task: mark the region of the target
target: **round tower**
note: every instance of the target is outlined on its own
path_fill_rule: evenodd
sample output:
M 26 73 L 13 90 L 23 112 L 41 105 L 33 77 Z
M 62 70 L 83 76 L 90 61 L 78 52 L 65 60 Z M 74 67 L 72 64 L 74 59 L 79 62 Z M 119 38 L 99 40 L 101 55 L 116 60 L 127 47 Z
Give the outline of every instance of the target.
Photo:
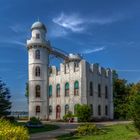
M 31 28 L 31 39 L 29 40 L 27 40 L 28 56 L 28 68 L 29 74 L 28 72 L 29 86 L 29 118 L 34 117 L 36 117 L 42 119 L 47 119 L 48 117 L 48 94 L 48 71 L 49 57 L 48 50 L 50 47 L 49 43 L 46 39 L 46 36 L 47 30 L 44 24 L 38 21 L 34 23 Z

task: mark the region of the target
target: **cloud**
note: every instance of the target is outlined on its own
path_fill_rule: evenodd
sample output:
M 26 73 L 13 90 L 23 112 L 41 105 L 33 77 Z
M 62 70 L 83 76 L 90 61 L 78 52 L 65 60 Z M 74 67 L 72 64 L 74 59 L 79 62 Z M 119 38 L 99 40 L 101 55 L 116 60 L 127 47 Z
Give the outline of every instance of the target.
M 85 28 L 81 25 L 84 24 L 84 19 L 80 18 L 77 14 L 73 14 L 68 16 L 63 13 L 60 14 L 60 15 L 54 18 L 53 19 L 52 21 L 58 25 L 66 29 L 68 29 L 74 32 L 82 32 L 84 29 Z
M 49 31 L 51 32 L 48 32 L 49 36 L 54 37 L 63 37 L 67 35 L 68 33 L 64 28 L 56 26 L 52 26 L 52 28 L 51 26 Z
M 27 28 L 25 25 L 17 24 L 13 25 L 9 26 L 9 27 L 13 32 L 18 33 L 25 33 Z
M 82 52 L 82 54 L 89 54 L 102 51 L 105 50 L 105 47 L 98 47 L 100 48 L 88 49 Z
M 83 17 L 76 13 L 70 14 L 71 15 L 66 15 L 66 14 L 62 12 L 61 14 L 60 14 L 56 17 L 52 19 L 53 23 L 54 23 L 65 30 L 65 32 L 69 32 L 70 31 L 76 33 L 83 33 L 84 31 L 84 34 L 89 27 L 90 29 L 90 26 L 98 25 L 102 26 L 100 25 L 110 24 L 119 20 L 123 19 L 122 16 L 118 15 L 109 17 L 98 17 L 94 16 L 94 17 L 89 16 Z M 69 33 L 65 34 L 66 35 Z

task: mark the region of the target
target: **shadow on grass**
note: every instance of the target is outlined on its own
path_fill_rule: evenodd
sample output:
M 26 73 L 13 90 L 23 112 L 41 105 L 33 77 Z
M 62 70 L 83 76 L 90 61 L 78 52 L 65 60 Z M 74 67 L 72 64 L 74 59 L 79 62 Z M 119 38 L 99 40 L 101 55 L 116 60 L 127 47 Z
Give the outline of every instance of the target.
M 37 133 L 41 132 L 45 132 L 55 130 L 61 127 L 58 127 L 60 126 L 50 124 L 46 124 L 42 127 L 38 128 L 28 128 L 27 126 L 27 128 L 29 132 L 29 134 Z M 21 126 L 25 126 L 25 123 L 23 122 L 18 122 L 14 124 L 17 124 L 15 125 Z

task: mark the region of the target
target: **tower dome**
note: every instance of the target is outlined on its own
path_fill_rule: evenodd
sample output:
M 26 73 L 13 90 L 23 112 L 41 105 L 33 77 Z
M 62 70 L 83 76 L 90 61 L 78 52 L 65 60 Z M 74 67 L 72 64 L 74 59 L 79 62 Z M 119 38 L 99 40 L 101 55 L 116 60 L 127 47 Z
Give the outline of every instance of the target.
M 45 26 L 42 22 L 38 21 L 36 22 L 34 22 L 31 27 L 31 30 L 36 29 L 42 29 L 46 31 L 47 31 L 47 30 Z

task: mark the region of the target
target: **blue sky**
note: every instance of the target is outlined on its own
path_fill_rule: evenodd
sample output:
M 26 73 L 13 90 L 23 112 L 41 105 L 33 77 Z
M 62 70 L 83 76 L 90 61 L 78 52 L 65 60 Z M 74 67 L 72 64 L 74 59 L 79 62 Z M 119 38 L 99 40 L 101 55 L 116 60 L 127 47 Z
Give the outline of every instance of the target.
M 69 53 L 78 53 L 82 54 L 85 59 L 91 63 L 99 62 L 101 66 L 108 67 L 118 70 L 119 76 L 126 79 L 130 82 L 138 82 L 140 79 L 140 60 L 139 62 L 140 54 L 140 1 L 138 0 L 91 0 L 19 0 L 1 0 L 0 3 L 0 64 L 0 76 L 3 81 L 7 84 L 11 91 L 13 104 L 13 110 L 27 110 L 27 106 L 26 99 L 24 96 L 25 88 L 25 84 L 27 80 L 28 74 L 28 65 L 27 51 L 25 45 L 26 45 L 26 41 L 30 36 L 30 28 L 33 22 L 39 19 L 41 21 L 47 26 L 48 32 L 47 37 L 51 42 L 52 46 L 63 50 Z M 51 62 L 56 64 L 56 60 L 52 59 Z

